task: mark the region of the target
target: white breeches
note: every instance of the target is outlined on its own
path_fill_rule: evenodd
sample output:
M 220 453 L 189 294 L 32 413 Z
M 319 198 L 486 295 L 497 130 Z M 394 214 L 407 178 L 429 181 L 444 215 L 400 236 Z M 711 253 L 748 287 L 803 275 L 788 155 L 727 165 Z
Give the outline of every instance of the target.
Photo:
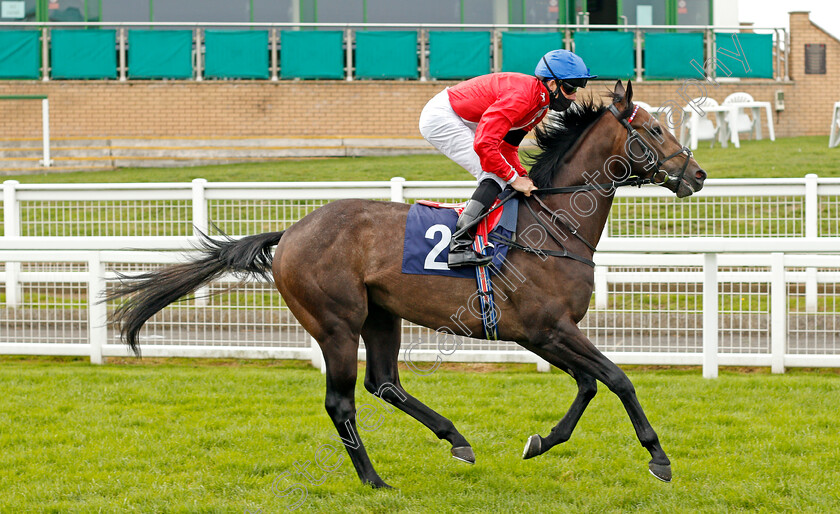
M 421 113 L 419 121 L 420 132 L 426 140 L 442 153 L 464 168 L 480 182 L 485 179 L 489 178 L 493 180 L 504 190 L 507 184 L 503 179 L 496 175 L 482 170 L 479 157 L 474 149 L 475 130 L 478 124 L 463 119 L 455 113 L 451 106 L 446 89 L 437 94 L 426 104 Z

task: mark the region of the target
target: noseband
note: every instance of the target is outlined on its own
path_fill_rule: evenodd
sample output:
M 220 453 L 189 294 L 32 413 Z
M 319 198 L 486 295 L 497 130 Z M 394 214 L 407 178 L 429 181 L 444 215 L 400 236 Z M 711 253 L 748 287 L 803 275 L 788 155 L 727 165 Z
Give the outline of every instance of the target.
M 633 109 L 630 117 L 624 117 L 614 104 L 609 105 L 609 110 L 624 127 L 627 131 L 628 138 L 636 141 L 651 155 L 658 156 L 656 161 L 649 159 L 647 167 L 654 167 L 656 171 L 652 174 L 651 181 L 655 184 L 661 185 L 673 180 L 682 181 L 689 162 L 692 156 L 692 152 L 688 147 L 684 146 L 679 150 L 663 158 L 658 157 L 659 153 L 650 146 L 631 125 L 632 122 L 638 112 L 639 106 L 631 103 Z M 685 154 L 685 159 L 682 167 L 677 175 L 674 177 L 661 168 L 665 163 L 681 154 Z M 661 181 L 657 178 L 661 176 Z

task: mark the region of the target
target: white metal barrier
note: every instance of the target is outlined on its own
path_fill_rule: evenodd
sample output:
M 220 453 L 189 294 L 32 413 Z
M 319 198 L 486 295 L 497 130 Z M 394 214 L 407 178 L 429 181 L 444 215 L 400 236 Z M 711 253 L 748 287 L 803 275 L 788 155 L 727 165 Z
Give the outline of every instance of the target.
M 711 181 L 699 196 L 677 203 L 666 190 L 653 187 L 620 190 L 608 236 L 598 245 L 595 291 L 589 313 L 581 325 L 592 340 L 616 362 L 630 364 L 703 364 L 705 376 L 715 376 L 718 365 L 771 366 L 777 373 L 790 366 L 840 366 L 840 249 L 838 205 L 840 180 L 803 179 L 752 181 Z M 329 199 L 356 197 L 405 201 L 417 198 L 461 199 L 471 193 L 474 183 L 406 182 L 396 178 L 390 182 L 290 184 L 212 184 L 199 180 L 189 184 L 22 185 L 9 181 L 4 184 L 4 231 L 0 243 L 0 279 L 5 285 L 0 315 L 0 353 L 90 355 L 93 362 L 127 353 L 105 321 L 108 306 L 95 303 L 117 271 L 129 274 L 180 260 L 180 250 L 190 248 L 192 223 L 205 230 L 211 219 L 235 235 L 281 229 Z M 176 304 L 148 322 L 141 344 L 146 356 L 259 357 L 321 359 L 317 349 L 283 304 L 272 284 L 250 283 L 235 292 L 225 292 L 227 278 L 208 290 L 222 295 Z M 403 345 L 419 372 L 435 361 L 538 362 L 534 355 L 509 342 L 462 339 L 456 351 L 441 351 L 435 332 L 405 323 Z M 663 214 L 703 217 L 694 202 L 712 202 L 710 229 L 669 227 L 690 237 L 657 237 Z M 764 206 L 740 229 L 736 218 L 750 203 Z M 617 223 L 631 224 L 631 220 L 652 228 L 631 233 Z M 784 228 L 780 237 L 767 233 L 774 226 Z M 630 213 L 634 208 L 653 216 L 646 218 Z M 124 248 L 144 248 L 157 251 L 128 251 Z

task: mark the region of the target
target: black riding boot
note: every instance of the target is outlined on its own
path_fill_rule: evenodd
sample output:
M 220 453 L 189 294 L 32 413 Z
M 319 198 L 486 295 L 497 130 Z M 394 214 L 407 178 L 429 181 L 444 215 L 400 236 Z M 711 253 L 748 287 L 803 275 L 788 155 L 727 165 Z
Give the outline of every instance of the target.
M 452 238 L 450 243 L 448 261 L 448 266 L 451 268 L 466 266 L 486 266 L 493 260 L 493 256 L 485 256 L 480 254 L 473 249 L 473 243 L 475 236 L 475 228 L 472 228 L 459 236 Z M 486 209 L 485 205 L 475 199 L 471 199 L 467 204 L 463 212 L 458 219 L 456 225 L 456 231 L 469 224 L 482 215 Z

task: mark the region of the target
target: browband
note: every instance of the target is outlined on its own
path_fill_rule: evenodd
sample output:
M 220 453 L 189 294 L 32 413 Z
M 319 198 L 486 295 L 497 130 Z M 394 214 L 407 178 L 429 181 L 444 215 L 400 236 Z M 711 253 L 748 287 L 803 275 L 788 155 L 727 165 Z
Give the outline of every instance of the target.
M 634 119 L 639 109 L 639 105 L 635 105 L 635 106 L 631 115 L 627 118 L 627 122 L 630 123 L 632 123 L 633 119 Z

